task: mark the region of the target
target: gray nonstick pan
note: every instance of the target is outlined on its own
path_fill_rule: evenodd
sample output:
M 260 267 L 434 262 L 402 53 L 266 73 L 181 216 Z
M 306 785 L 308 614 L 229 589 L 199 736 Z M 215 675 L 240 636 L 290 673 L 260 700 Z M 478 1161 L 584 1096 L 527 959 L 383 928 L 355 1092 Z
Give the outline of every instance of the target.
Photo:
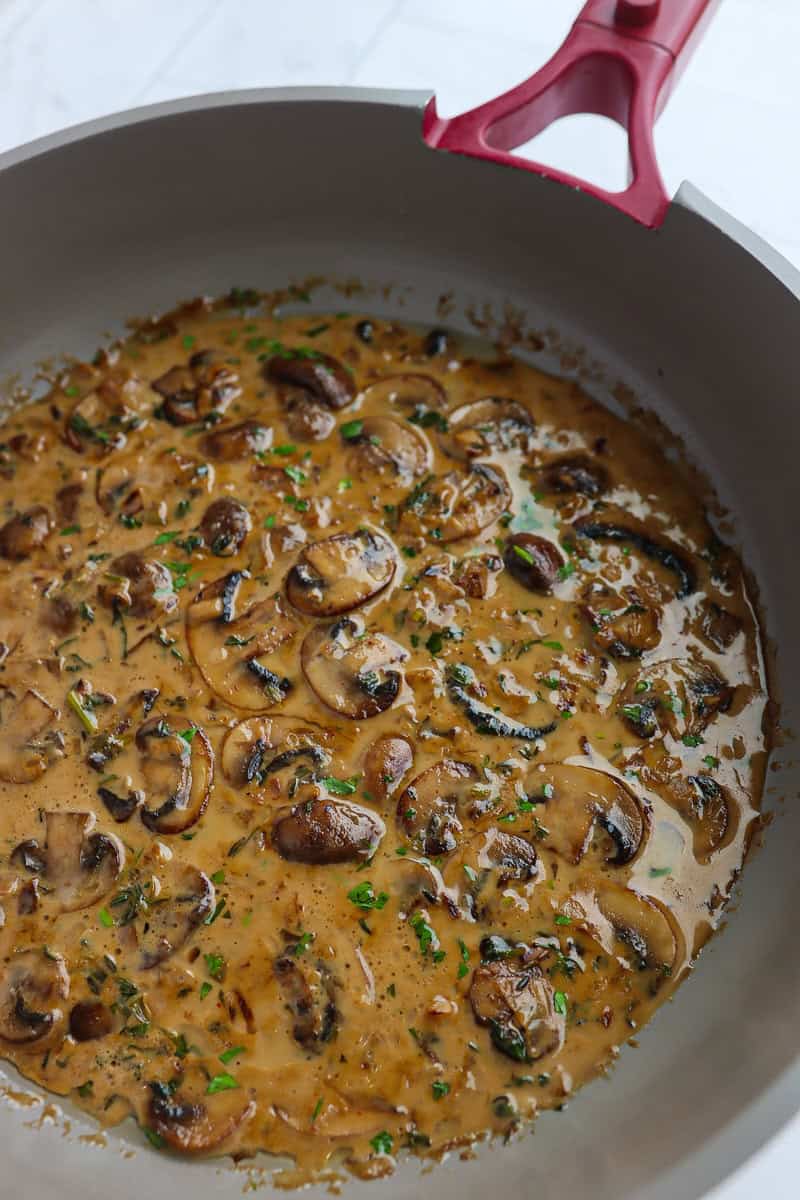
M 342 307 L 340 287 L 357 279 L 364 288 L 357 305 L 385 315 L 494 335 L 513 327 L 534 363 L 577 375 L 592 392 L 614 406 L 630 395 L 679 437 L 729 509 L 734 536 L 755 576 L 775 662 L 774 685 L 784 731 L 800 729 L 800 642 L 796 630 L 800 567 L 792 542 L 792 518 L 800 508 L 797 336 L 800 325 L 800 274 L 688 183 L 668 199 L 653 159 L 652 123 L 708 5 L 706 0 L 598 0 L 586 6 L 562 50 L 538 76 L 488 106 L 447 123 L 425 94 L 331 89 L 253 91 L 198 97 L 117 115 L 33 143 L 0 157 L 0 228 L 2 235 L 0 362 L 3 375 L 30 378 L 37 363 L 67 350 L 85 355 L 132 316 L 165 309 L 197 293 L 222 293 L 233 285 L 269 288 L 318 277 L 313 306 Z M 389 1182 L 346 1185 L 355 1192 L 374 1187 L 394 1200 L 504 1194 L 557 1200 L 695 1200 L 730 1175 L 800 1109 L 800 966 L 796 922 L 800 904 L 800 771 L 792 735 L 786 733 L 769 774 L 766 804 L 775 820 L 746 870 L 727 930 L 708 947 L 694 974 L 605 1081 L 596 1082 L 511 1147 L 481 1147 L 474 1162 L 455 1158 L 430 1172 L 405 1162 Z M 71 1126 L 12 1098 L 30 1090 L 9 1069 L 0 1122 L 5 1184 L 27 1200 L 240 1195 L 251 1176 L 230 1164 L 175 1161 L 150 1151 L 131 1129 L 113 1130 L 99 1146 L 88 1123 L 67 1111 Z M 604 113 L 629 129 L 633 183 L 614 197 L 518 158 L 511 152 L 556 117 L 578 109 Z

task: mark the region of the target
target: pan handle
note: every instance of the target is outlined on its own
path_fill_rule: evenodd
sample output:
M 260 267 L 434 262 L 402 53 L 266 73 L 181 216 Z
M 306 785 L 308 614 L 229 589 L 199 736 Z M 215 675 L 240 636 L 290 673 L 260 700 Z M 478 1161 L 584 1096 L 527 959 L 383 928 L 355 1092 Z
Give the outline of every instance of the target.
M 524 169 L 593 195 L 650 228 L 661 225 L 670 201 L 657 164 L 652 128 L 688 55 L 719 0 L 587 0 L 562 46 L 536 74 L 504 94 L 449 120 L 437 115 L 435 97 L 428 102 L 423 119 L 423 136 L 429 146 Z M 511 153 L 560 117 L 583 111 L 612 118 L 628 132 L 630 185 L 622 192 L 611 192 L 548 166 Z

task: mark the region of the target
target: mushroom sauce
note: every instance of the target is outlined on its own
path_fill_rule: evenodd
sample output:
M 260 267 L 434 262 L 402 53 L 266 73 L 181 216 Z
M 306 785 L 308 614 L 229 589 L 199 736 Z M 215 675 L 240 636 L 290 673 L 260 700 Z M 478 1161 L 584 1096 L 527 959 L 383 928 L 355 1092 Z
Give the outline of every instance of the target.
M 30 1078 L 113 1124 L 132 1112 L 156 1148 L 188 1153 L 290 1154 L 305 1177 L 334 1162 L 365 1176 L 387 1174 L 402 1149 L 435 1154 L 492 1132 L 509 1134 L 607 1068 L 622 1046 L 672 993 L 719 919 L 755 826 L 766 757 L 766 691 L 758 628 L 738 559 L 713 537 L 698 496 L 639 429 L 591 400 L 576 384 L 547 376 L 496 348 L 480 353 L 454 336 L 346 314 L 283 317 L 255 295 L 238 292 L 140 325 L 127 341 L 60 374 L 47 397 L 8 416 L 0 449 L 0 789 L 0 1052 Z

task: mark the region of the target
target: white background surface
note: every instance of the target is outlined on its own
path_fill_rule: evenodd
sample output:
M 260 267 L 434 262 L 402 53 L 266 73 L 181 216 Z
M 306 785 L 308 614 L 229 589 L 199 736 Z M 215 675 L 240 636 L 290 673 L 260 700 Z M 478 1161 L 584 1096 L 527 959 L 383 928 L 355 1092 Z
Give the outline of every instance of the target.
M 581 5 L 577 0 L 173 0 L 0 0 L 0 150 L 104 113 L 196 92 L 269 85 L 338 84 L 435 88 L 441 113 L 446 116 L 501 92 L 534 71 L 560 42 Z M 724 0 L 659 123 L 656 139 L 662 169 L 671 192 L 686 177 L 773 244 L 800 268 L 800 0 Z M 541 137 L 535 156 L 609 185 L 624 176 L 624 141 L 595 120 L 576 118 Z M 714 1193 L 714 1200 L 796 1200 L 800 1193 L 800 1119 L 746 1166 L 734 1181 Z

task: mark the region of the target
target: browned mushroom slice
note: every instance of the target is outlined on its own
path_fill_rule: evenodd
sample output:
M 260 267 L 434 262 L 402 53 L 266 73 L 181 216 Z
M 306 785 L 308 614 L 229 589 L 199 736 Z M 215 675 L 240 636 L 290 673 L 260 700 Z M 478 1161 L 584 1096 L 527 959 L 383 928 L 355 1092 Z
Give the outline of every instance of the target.
M 298 389 L 287 393 L 284 399 L 287 429 L 291 437 L 300 442 L 317 442 L 325 440 L 332 433 L 336 423 L 333 413 L 326 407 L 311 397 L 308 393 Z
M 671 659 L 645 667 L 629 679 L 621 695 L 620 714 L 631 730 L 645 740 L 668 733 L 688 745 L 698 745 L 702 739 L 702 733 L 717 713 L 726 711 L 732 700 L 734 691 L 713 667 L 698 660 Z
M 624 967 L 631 970 L 657 969 L 661 975 L 670 975 L 685 952 L 685 943 L 678 927 L 668 910 L 652 896 L 646 896 L 624 885 L 596 877 L 583 879 L 563 904 L 563 910 L 575 925 L 586 930 L 602 947 L 607 954 L 615 956 Z
M 608 489 L 609 483 L 608 474 L 604 466 L 588 454 L 580 453 L 571 453 L 554 457 L 537 469 L 536 490 L 543 493 L 570 494 L 577 494 L 591 498 L 596 498 Z
M 476 599 L 489 599 L 495 594 L 498 581 L 497 577 L 503 566 L 503 560 L 497 553 L 485 553 L 467 557 L 460 562 L 453 577 L 453 582 L 464 590 L 469 597 Z
M 545 844 L 570 863 L 578 864 L 589 850 L 596 826 L 604 830 L 613 844 L 613 850 L 605 855 L 606 861 L 616 866 L 628 864 L 640 852 L 649 828 L 650 808 L 637 798 L 626 784 L 605 772 L 582 766 L 562 764 L 545 764 L 531 770 L 526 777 L 526 788 L 530 789 L 528 800 L 543 807 L 542 826 L 548 830 Z
M 362 395 L 363 409 L 382 413 L 398 409 L 408 420 L 424 428 L 429 427 L 445 428 L 447 424 L 446 412 L 447 398 L 443 387 L 433 377 L 420 373 L 403 373 L 382 378 L 365 389 Z
M 289 572 L 286 582 L 287 598 L 301 612 L 315 616 L 334 616 L 350 611 L 373 598 L 386 588 L 394 576 L 397 564 L 392 544 L 387 538 L 368 529 L 361 529 L 352 534 L 340 533 L 305 547 L 296 563 Z
M 503 558 L 504 564 L 513 577 L 530 591 L 545 595 L 550 593 L 559 578 L 559 573 L 564 565 L 564 557 L 556 544 L 535 534 L 522 532 L 514 534 L 506 540 Z
M 45 543 L 51 531 L 52 523 L 47 507 L 37 505 L 12 517 L 0 529 L 0 557 L 14 561 L 21 561 L 27 558 Z
M 93 832 L 96 818 L 93 813 L 48 811 L 44 814 L 46 831 L 44 846 L 40 846 L 35 838 L 19 844 L 12 853 L 12 861 L 43 878 L 50 892 L 63 912 L 76 911 L 95 903 L 109 891 L 121 874 L 125 861 L 124 847 L 118 838 L 111 834 Z
M 110 1009 L 103 1003 L 99 1001 L 82 1001 L 73 1006 L 70 1013 L 69 1022 L 69 1032 L 75 1040 L 81 1042 L 103 1038 L 111 1032 L 113 1027 L 113 1019 Z
M 738 822 L 738 808 L 731 799 L 726 789 L 710 775 L 704 772 L 697 775 L 673 780 L 665 790 L 665 797 L 692 829 L 694 854 L 699 861 L 705 862 L 734 836 Z
M 644 652 L 654 649 L 660 642 L 660 611 L 658 607 L 643 602 L 636 590 L 632 588 L 623 588 L 622 595 L 600 582 L 592 582 L 584 591 L 585 604 L 582 611 L 591 628 L 595 645 L 613 658 L 624 660 L 640 658 Z
M 709 600 L 704 600 L 700 607 L 699 614 L 699 631 L 713 649 L 724 654 L 734 643 L 742 630 L 742 622 L 740 618 L 728 610 Z
M 237 373 L 213 351 L 204 350 L 194 353 L 186 366 L 180 365 L 174 366 L 152 383 L 153 389 L 163 397 L 163 415 L 172 425 L 184 425 L 222 414 L 242 393 Z
M 97 473 L 95 491 L 97 502 L 106 514 L 116 512 L 122 517 L 132 517 L 152 513 L 156 519 L 163 519 L 162 509 L 176 489 L 190 490 L 192 494 L 208 493 L 213 490 L 215 478 L 214 468 L 203 460 L 173 448 L 160 453 L 129 453 L 117 456 Z
M 373 799 L 382 801 L 388 799 L 397 789 L 404 777 L 412 769 L 414 758 L 414 749 L 412 744 L 407 738 L 398 735 L 384 734 L 372 743 L 367 751 L 364 763 L 364 788 Z
M 299 958 L 295 944 L 290 946 L 275 960 L 274 969 L 285 1004 L 292 1017 L 292 1036 L 307 1051 L 319 1053 L 323 1044 L 331 1040 L 335 1033 L 338 1016 L 335 1000 L 334 984 L 329 969 L 321 960 L 311 960 L 307 954 Z
M 90 453 L 97 459 L 120 449 L 126 444 L 128 430 L 139 427 L 149 406 L 147 389 L 141 381 L 124 368 L 114 368 L 77 402 L 67 417 L 64 434 L 65 440 L 72 449 L 80 453 Z
M 98 590 L 99 599 L 110 608 L 128 613 L 135 617 L 152 617 L 170 613 L 177 607 L 178 598 L 173 589 L 172 577 L 167 567 L 157 560 L 150 560 L 135 552 L 129 552 L 110 561 Z
M 168 1084 L 153 1082 L 147 1112 L 148 1127 L 173 1149 L 184 1154 L 203 1154 L 219 1150 L 222 1145 L 255 1116 L 257 1105 L 249 1090 L 242 1088 L 228 1088 L 212 1093 L 208 1075 L 197 1067 L 183 1072 L 176 1090 L 172 1081 Z
M 326 767 L 331 755 L 324 746 L 328 736 L 325 731 L 301 724 L 290 718 L 265 716 L 250 718 L 240 722 L 227 732 L 222 746 L 221 765 L 226 778 L 235 786 L 261 785 L 285 771 L 294 773 L 300 766 L 316 772 Z
M 462 819 L 469 801 L 475 799 L 475 788 L 479 781 L 478 771 L 467 763 L 446 759 L 422 772 L 402 793 L 397 803 L 397 822 L 421 853 L 429 857 L 436 857 L 454 852 L 458 844 L 458 837 L 463 828 Z
M 16 783 L 28 783 L 38 778 L 50 767 L 64 757 L 64 741 L 61 732 L 51 727 L 60 715 L 35 689 L 27 689 L 18 702 L 9 690 L 5 693 L 0 704 L 1 723 L 0 728 L 0 779 Z
M 60 1005 L 69 995 L 70 978 L 62 957 L 49 950 L 38 948 L 24 950 L 11 956 L 4 965 L 0 983 L 0 1039 L 17 1044 L 39 1042 L 56 1032 L 64 1022 L 64 1013 Z
M 576 535 L 593 541 L 610 542 L 634 547 L 646 557 L 659 563 L 676 578 L 675 598 L 683 599 L 696 590 L 697 578 L 695 569 L 687 553 L 663 536 L 653 536 L 643 522 L 621 509 L 604 508 L 574 521 Z
M 143 823 L 151 830 L 163 835 L 173 835 L 185 831 L 199 819 L 207 807 L 213 780 L 213 751 L 205 733 L 194 725 L 180 733 L 171 730 L 163 716 L 153 716 L 140 726 L 135 737 L 135 743 L 140 753 L 145 786 L 146 801 L 140 812 Z
M 408 651 L 381 632 L 366 631 L 363 621 L 356 617 L 344 617 L 331 626 L 319 625 L 311 629 L 304 640 L 301 652 L 301 665 L 308 683 L 319 699 L 335 712 L 354 720 L 369 719 L 388 709 L 400 695 L 403 679 L 400 666 L 408 657 Z
M 149 969 L 164 961 L 184 945 L 194 931 L 214 910 L 215 890 L 211 881 L 203 872 L 190 865 L 173 862 L 164 867 L 161 887 L 155 903 L 145 902 L 143 915 L 135 922 L 141 969 Z
M 536 965 L 514 965 L 507 961 L 494 961 L 475 968 L 468 996 L 478 1024 L 488 1026 L 493 1044 L 502 1053 L 518 1062 L 533 1062 L 560 1048 L 564 1039 L 564 1017 L 555 1010 L 554 990 Z
M 234 424 L 220 425 L 205 435 L 201 442 L 201 451 L 216 461 L 229 462 L 247 458 L 254 454 L 268 450 L 272 443 L 273 437 L 272 429 L 254 420 L 247 420 Z
M 199 531 L 206 546 L 215 556 L 230 556 L 238 553 L 252 527 L 252 520 L 246 507 L 231 497 L 220 497 L 209 505 L 200 522 Z
M 463 460 L 469 460 L 495 452 L 516 449 L 527 453 L 532 449 L 535 432 L 534 420 L 525 406 L 511 398 L 488 396 L 460 407 L 448 414 L 449 430 L 438 434 L 438 439 L 444 452 L 452 457 Z
M 352 376 L 340 362 L 331 356 L 316 351 L 276 354 L 267 361 L 265 372 L 267 378 L 276 383 L 303 390 L 316 400 L 335 410 L 343 408 L 355 398 L 356 390 Z
M 448 542 L 475 536 L 501 516 L 511 503 L 511 492 L 503 472 L 488 463 L 473 462 L 466 472 L 457 472 L 422 480 L 407 497 L 403 504 L 402 523 L 410 532 L 432 537 L 438 541 Z
M 508 904 L 507 892 L 510 885 L 527 883 L 538 878 L 540 873 L 538 854 L 534 845 L 527 838 L 491 827 L 468 841 L 461 852 L 449 860 L 444 871 L 444 880 L 448 887 L 448 893 L 460 897 L 459 915 L 464 915 L 464 910 L 473 920 L 484 921 L 498 908 L 502 911 Z
M 289 809 L 279 810 L 272 828 L 272 842 L 281 856 L 290 861 L 324 865 L 337 863 L 367 860 L 373 856 L 385 832 L 384 823 L 376 813 L 362 806 L 348 801 L 317 797 L 301 802 Z
M 205 681 L 214 692 L 234 707 L 252 711 L 265 711 L 283 700 L 292 687 L 288 678 L 262 662 L 263 658 L 269 659 L 293 639 L 297 631 L 296 623 L 286 614 L 280 595 L 269 595 L 265 586 L 242 571 L 235 571 L 203 587 L 188 608 L 186 615 L 187 640 L 194 659 Z
M 377 415 L 351 421 L 341 426 L 339 430 L 349 447 L 348 463 L 351 473 L 359 478 L 368 479 L 385 476 L 396 477 L 400 483 L 408 483 L 430 470 L 432 459 L 431 450 L 424 435 L 412 425 L 387 416 Z

